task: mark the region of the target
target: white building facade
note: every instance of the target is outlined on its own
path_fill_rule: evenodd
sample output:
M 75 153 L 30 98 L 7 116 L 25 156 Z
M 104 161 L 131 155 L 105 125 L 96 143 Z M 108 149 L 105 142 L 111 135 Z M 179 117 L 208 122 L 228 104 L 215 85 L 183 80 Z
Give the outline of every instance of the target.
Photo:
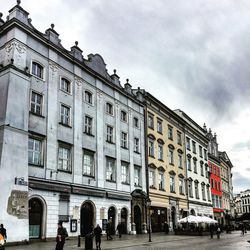
M 132 93 L 130 84 L 127 82 L 123 88 L 115 71 L 112 76 L 107 73 L 106 65 L 99 54 L 90 54 L 86 60 L 76 42 L 69 52 L 62 45 L 53 25 L 43 34 L 33 27 L 26 11 L 18 3 L 9 13 L 7 21 L 0 20 L 0 177 L 3 195 L 0 196 L 0 221 L 8 229 L 8 242 L 29 240 L 29 238 L 44 238 L 55 237 L 58 221 L 63 221 L 70 236 L 84 235 L 98 223 L 104 230 L 107 220 L 111 220 L 114 231 L 119 221 L 123 226 L 124 233 L 136 233 L 145 232 L 146 224 L 146 200 L 144 125 L 143 106 Z
M 188 201 L 189 214 L 196 215 L 202 215 L 207 216 L 213 218 L 213 211 L 211 197 L 211 192 L 209 180 L 208 157 L 207 151 L 208 145 L 208 141 L 206 137 L 204 128 L 202 128 L 185 113 L 179 109 L 174 111 L 186 122 L 185 127 L 185 138 L 186 150 L 185 148 L 187 178 L 186 185 L 186 189 L 187 193 Z

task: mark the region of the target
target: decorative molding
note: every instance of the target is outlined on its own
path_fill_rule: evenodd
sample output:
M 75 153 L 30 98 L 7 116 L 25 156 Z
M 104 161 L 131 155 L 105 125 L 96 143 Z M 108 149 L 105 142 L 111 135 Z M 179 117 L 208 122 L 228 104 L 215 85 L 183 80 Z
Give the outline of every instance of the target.
M 75 83 L 79 86 L 81 86 L 83 84 L 83 80 L 80 78 L 76 76 L 75 77 Z
M 19 54 L 22 54 L 26 52 L 26 46 L 24 46 L 24 45 L 17 42 L 17 41 L 13 41 L 9 43 L 5 46 L 5 49 L 8 54 L 9 53 L 10 53 L 12 49 L 16 49 Z
M 54 62 L 50 61 L 49 62 L 49 66 L 52 71 L 53 72 L 57 72 L 58 71 L 58 67 Z

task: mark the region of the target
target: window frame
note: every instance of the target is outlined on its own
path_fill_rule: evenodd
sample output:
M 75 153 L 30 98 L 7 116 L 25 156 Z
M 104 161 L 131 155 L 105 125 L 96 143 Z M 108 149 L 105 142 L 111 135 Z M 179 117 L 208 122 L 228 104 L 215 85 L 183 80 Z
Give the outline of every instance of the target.
M 127 133 L 123 131 L 121 131 L 121 147 L 125 149 L 128 149 L 128 133 Z
M 164 179 L 164 172 L 160 171 L 158 171 L 158 189 L 164 191 L 165 191 L 165 187 L 164 189 L 165 186 Z
M 31 135 L 30 137 L 29 135 L 28 142 L 28 165 L 40 167 L 43 167 L 44 161 L 44 148 L 43 150 L 44 144 L 43 139 L 36 136 Z M 39 142 L 39 147 L 40 151 L 39 151 L 34 150 L 34 144 L 33 142 L 33 146 L 31 151 L 29 147 L 30 143 L 30 139 L 31 140 Z M 35 163 L 34 160 L 34 153 L 36 153 L 38 152 L 39 156 L 38 163 Z M 30 152 L 32 152 L 32 157 L 33 161 L 31 163 L 29 160 L 30 156 Z
M 122 161 L 121 162 L 121 180 L 122 184 L 130 184 L 129 168 L 129 163 Z M 126 173 L 124 176 L 123 169 L 126 169 Z M 124 179 L 125 176 L 125 181 Z
M 64 77 L 60 77 L 60 90 L 64 92 L 64 93 L 71 94 L 72 94 L 72 84 L 70 80 L 68 78 Z M 69 84 L 69 92 L 67 89 L 66 91 L 64 87 L 62 87 L 62 81 L 65 80 L 63 81 Z
M 169 188 L 170 186 L 170 193 L 175 193 L 175 176 L 174 175 L 170 175 Z
M 158 143 L 158 160 L 159 160 L 163 161 L 164 155 L 163 144 L 159 142 Z
M 31 90 L 30 101 L 30 113 L 31 113 L 38 116 L 43 116 L 44 99 L 44 95 L 40 93 L 36 92 L 38 91 Z M 41 103 L 38 103 L 37 101 L 37 97 L 40 96 L 41 98 Z M 35 101 L 32 101 L 33 97 L 33 93 L 36 96 Z M 37 112 L 37 107 L 41 108 L 40 109 L 40 112 Z M 32 107 L 34 104 L 34 111 L 32 111 Z
M 93 93 L 90 91 L 86 89 L 84 91 L 84 102 L 88 104 L 89 105 L 93 106 Z
M 141 185 L 141 167 L 136 165 L 134 165 L 134 182 L 134 186 L 140 187 Z M 138 176 L 137 177 L 135 173 L 138 172 Z M 136 181 L 138 178 L 138 184 Z
M 60 103 L 60 123 L 61 125 L 71 127 L 72 123 L 71 125 L 71 107 L 63 103 Z M 62 114 L 62 110 L 63 108 L 67 109 L 69 111 L 68 118 L 67 117 L 63 112 Z M 64 118 L 65 120 L 65 116 L 68 120 L 68 123 L 65 123 Z
M 148 153 L 150 157 L 154 157 L 155 150 L 154 149 L 154 140 L 149 138 L 148 139 Z M 152 148 L 151 146 L 152 144 Z
M 82 172 L 83 170 L 83 176 L 95 177 L 95 152 L 85 149 L 83 149 L 83 160 L 82 158 L 83 162 L 83 167 Z M 85 158 L 86 154 L 88 157 L 89 155 L 92 161 L 91 164 L 90 163 L 88 167 L 87 163 L 85 166 L 86 161 L 85 163 Z
M 182 133 L 179 131 L 177 131 L 177 143 L 178 145 L 182 145 Z
M 72 146 L 68 144 L 64 143 L 60 143 L 59 141 L 58 146 L 58 150 L 57 163 L 57 167 L 58 171 L 69 172 L 67 173 L 72 173 Z M 60 160 L 60 149 L 63 149 L 68 151 L 68 156 L 69 156 L 67 160 L 66 159 L 67 163 L 67 169 L 64 169 L 63 164 L 64 166 L 64 156 L 62 159 L 62 168 L 59 167 L 60 163 L 59 164 Z
M 150 113 L 148 113 L 148 127 L 152 129 L 154 129 L 154 115 Z
M 138 137 L 134 137 L 134 152 L 136 153 L 140 153 L 140 139 Z
M 161 134 L 163 133 L 163 121 L 161 119 L 157 118 L 157 132 Z
M 85 115 L 84 118 L 84 132 L 85 134 L 93 136 L 93 117 L 89 116 L 90 115 Z M 90 123 L 88 122 L 89 120 L 90 122 Z
M 168 139 L 173 140 L 173 127 L 169 125 L 168 126 Z
M 113 144 L 114 144 L 114 127 L 110 125 L 106 125 L 106 142 Z M 110 132 L 109 130 L 110 128 Z
M 116 161 L 115 159 L 110 157 L 106 157 L 106 172 L 105 170 L 106 181 L 112 182 L 116 182 Z M 108 173 L 110 173 L 110 176 L 108 176 Z M 112 165 L 108 164 L 110 163 L 114 165 Z
M 127 123 L 128 121 L 128 114 L 125 110 L 121 110 L 120 113 L 120 115 L 121 121 Z
M 31 60 L 31 69 L 30 71 L 31 75 L 43 81 L 45 80 L 45 69 L 44 65 L 39 62 L 35 60 Z M 41 71 L 39 75 L 38 72 L 34 72 L 33 67 L 33 65 L 36 65 L 36 70 L 34 71 L 37 71 L 37 67 L 39 68 L 40 66 L 40 71 Z
M 114 105 L 110 102 L 106 102 L 105 106 L 105 110 L 106 114 L 113 116 L 114 116 Z

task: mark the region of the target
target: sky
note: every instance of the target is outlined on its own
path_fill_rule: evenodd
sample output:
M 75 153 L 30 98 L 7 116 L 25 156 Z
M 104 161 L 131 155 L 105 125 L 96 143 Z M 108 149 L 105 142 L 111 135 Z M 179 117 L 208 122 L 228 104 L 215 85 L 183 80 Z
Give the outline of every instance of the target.
M 113 74 L 115 68 L 123 85 L 128 77 L 133 88 L 141 87 L 145 89 L 172 109 L 181 109 L 200 125 L 205 124 L 216 133 L 220 151 L 226 151 L 233 165 L 233 176 L 234 194 L 250 188 L 250 52 L 250 0 L 244 0 L 144 0 L 52 0 L 35 1 L 31 0 L 21 0 L 21 6 L 30 13 L 30 17 L 35 28 L 42 32 L 49 28 L 52 22 L 55 26 L 55 30 L 59 33 L 62 44 L 68 51 L 78 40 L 78 45 L 83 51 L 83 55 L 87 60 L 87 55 L 98 53 L 104 58 L 109 74 Z M 0 0 L 0 10 L 5 21 L 9 10 L 17 3 L 13 0 Z

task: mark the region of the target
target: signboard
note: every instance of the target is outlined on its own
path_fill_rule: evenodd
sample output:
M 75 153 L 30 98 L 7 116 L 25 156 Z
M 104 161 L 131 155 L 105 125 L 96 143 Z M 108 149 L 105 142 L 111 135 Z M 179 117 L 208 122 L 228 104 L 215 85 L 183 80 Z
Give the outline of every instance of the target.
M 100 208 L 100 218 L 102 221 L 105 217 L 105 208 Z

